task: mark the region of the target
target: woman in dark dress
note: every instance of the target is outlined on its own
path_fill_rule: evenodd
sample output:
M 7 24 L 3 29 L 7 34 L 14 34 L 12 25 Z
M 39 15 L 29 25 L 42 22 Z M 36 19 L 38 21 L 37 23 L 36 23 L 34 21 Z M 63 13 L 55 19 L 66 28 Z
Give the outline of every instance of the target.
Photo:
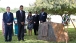
M 28 30 L 28 34 L 31 35 L 32 35 L 33 23 L 33 19 L 31 11 L 30 13 L 29 11 L 27 19 L 28 23 L 28 27 L 27 25 Z

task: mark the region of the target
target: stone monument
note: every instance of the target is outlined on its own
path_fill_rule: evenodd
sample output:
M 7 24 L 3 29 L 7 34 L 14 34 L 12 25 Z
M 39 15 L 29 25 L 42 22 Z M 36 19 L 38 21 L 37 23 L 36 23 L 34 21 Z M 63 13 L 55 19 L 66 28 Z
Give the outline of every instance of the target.
M 40 23 L 38 33 L 38 40 L 42 40 L 51 41 L 60 42 L 64 42 L 65 40 L 65 36 L 63 26 L 61 23 L 48 22 L 43 22 L 45 23 Z

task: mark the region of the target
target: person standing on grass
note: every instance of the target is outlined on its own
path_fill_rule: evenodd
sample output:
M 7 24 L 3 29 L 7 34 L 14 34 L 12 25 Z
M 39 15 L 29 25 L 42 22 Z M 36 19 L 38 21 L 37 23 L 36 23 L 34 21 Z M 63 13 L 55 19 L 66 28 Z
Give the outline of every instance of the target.
M 28 27 L 28 34 L 31 35 L 32 35 L 33 23 L 33 17 L 31 12 L 29 12 L 27 18 L 28 24 L 27 29 Z
M 12 31 L 13 27 L 12 29 L 13 25 L 13 21 L 14 17 L 13 19 L 13 13 L 10 12 L 10 7 L 8 7 L 7 6 L 6 11 L 3 15 L 3 20 L 5 27 L 5 40 L 6 42 L 10 41 L 8 42 L 12 41 Z
M 23 5 L 20 5 L 20 11 L 19 9 L 16 13 L 16 15 L 18 26 L 18 41 L 19 41 L 23 40 L 24 42 L 24 29 L 25 17 L 25 11 L 23 9 Z
M 34 30 L 34 34 L 37 35 L 38 35 L 38 31 L 39 23 L 39 16 L 37 12 L 38 11 L 35 11 L 35 15 L 33 17 L 34 25 L 33 26 Z

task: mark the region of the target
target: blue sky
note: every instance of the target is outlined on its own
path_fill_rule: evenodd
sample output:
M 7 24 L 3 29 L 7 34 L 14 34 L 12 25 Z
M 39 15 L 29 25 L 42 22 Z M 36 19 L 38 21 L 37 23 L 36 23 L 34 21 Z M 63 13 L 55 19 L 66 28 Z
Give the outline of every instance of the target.
M 4 8 L 8 6 L 9 6 L 13 9 L 14 8 L 19 8 L 20 4 L 21 5 L 28 7 L 29 7 L 29 4 L 35 4 L 33 3 L 37 0 L 1 0 L 0 3 L 0 7 L 4 7 Z

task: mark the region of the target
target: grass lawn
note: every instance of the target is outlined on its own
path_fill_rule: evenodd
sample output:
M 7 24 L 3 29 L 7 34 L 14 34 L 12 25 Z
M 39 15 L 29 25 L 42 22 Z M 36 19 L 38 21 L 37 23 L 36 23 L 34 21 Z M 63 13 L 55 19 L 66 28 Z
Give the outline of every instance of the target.
M 2 35 L 2 31 L 0 31 L 0 43 L 57 43 L 55 42 L 51 42 L 39 40 L 37 40 L 37 36 L 34 35 L 34 34 L 31 36 L 26 35 L 25 37 L 25 41 L 19 41 L 17 40 L 17 36 L 13 36 L 13 38 L 12 42 L 5 42 L 4 40 L 4 36 Z M 70 43 L 76 43 L 76 30 L 72 28 L 70 28 L 68 29 L 69 35 L 69 39 L 70 37 L 69 42 Z M 62 43 L 64 43 L 63 41 Z

